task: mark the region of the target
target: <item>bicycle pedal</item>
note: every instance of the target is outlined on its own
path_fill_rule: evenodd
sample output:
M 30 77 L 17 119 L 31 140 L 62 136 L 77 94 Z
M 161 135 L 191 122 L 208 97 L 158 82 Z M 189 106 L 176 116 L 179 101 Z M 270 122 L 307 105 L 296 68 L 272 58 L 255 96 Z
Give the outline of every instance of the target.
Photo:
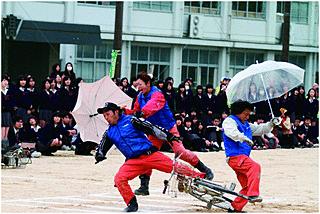
M 234 191 L 236 186 L 236 184 L 232 182 L 230 186 L 229 190 Z

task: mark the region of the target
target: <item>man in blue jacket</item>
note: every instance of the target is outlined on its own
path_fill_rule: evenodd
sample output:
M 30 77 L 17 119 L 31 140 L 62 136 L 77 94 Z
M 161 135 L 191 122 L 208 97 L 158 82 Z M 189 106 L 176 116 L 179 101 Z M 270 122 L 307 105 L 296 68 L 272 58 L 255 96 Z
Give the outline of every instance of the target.
M 128 212 L 134 212 L 138 210 L 138 204 L 135 196 L 128 182 L 138 176 L 151 169 L 156 169 L 163 172 L 170 173 L 173 168 L 173 162 L 170 158 L 159 151 L 157 147 L 152 145 L 151 141 L 149 141 L 145 134 L 150 134 L 168 141 L 177 140 L 175 136 L 166 130 L 162 128 L 155 126 L 143 119 L 139 119 L 132 115 L 127 116 L 122 113 L 122 109 L 114 103 L 107 102 L 104 107 L 97 110 L 99 114 L 103 114 L 105 119 L 110 125 L 104 134 L 95 155 L 96 163 L 106 159 L 105 156 L 107 152 L 111 147 L 114 144 L 126 158 L 126 161 L 120 168 L 114 179 L 115 185 L 118 189 L 128 207 L 123 211 Z M 189 168 L 177 165 L 178 168 L 183 167 L 189 176 L 192 176 L 204 178 L 205 173 L 194 172 Z
M 247 121 L 253 109 L 253 106 L 249 102 L 240 100 L 235 102 L 231 105 L 231 115 L 225 119 L 222 126 L 223 128 L 223 136 L 227 161 L 228 165 L 234 170 L 243 189 L 239 193 L 250 197 L 250 203 L 258 202 L 262 202 L 262 199 L 259 195 L 259 187 L 261 172 L 261 166 L 249 157 L 253 144 L 252 137 L 253 135 L 258 136 L 270 132 L 275 124 L 276 118 L 267 123 L 258 124 L 249 124 Z M 247 204 L 248 200 L 240 197 L 236 197 L 232 204 L 232 206 L 229 210 L 229 212 L 241 212 L 244 206 Z

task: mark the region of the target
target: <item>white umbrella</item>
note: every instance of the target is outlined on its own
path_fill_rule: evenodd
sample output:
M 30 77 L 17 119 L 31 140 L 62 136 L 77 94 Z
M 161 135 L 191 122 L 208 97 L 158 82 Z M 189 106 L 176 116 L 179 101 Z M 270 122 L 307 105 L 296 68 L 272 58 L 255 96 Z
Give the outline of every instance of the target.
M 109 75 L 107 76 L 94 83 L 81 83 L 80 85 L 78 97 L 75 107 L 72 112 L 73 117 L 74 117 L 78 127 L 82 141 L 90 141 L 94 142 L 99 143 L 103 134 L 108 127 L 108 123 L 104 118 L 102 114 L 97 114 L 97 109 L 103 107 L 106 102 L 112 102 L 120 106 L 126 105 L 129 109 L 132 103 L 132 99 L 123 92 L 111 79 Z
M 269 99 L 279 97 L 287 92 L 303 83 L 304 75 L 304 70 L 297 66 L 293 64 L 285 62 L 267 61 L 264 62 L 250 65 L 248 68 L 240 72 L 233 77 L 228 86 L 226 92 L 229 104 L 231 104 L 238 100 L 249 101 L 247 102 L 254 103 L 259 102 L 264 100 L 268 100 L 271 112 L 273 117 L 273 114 Z M 255 85 L 256 90 L 257 94 L 256 99 L 252 100 L 252 96 L 249 96 L 250 92 L 250 85 Z M 266 93 L 262 94 L 259 94 L 260 89 Z M 274 93 L 269 93 L 269 89 L 273 89 Z

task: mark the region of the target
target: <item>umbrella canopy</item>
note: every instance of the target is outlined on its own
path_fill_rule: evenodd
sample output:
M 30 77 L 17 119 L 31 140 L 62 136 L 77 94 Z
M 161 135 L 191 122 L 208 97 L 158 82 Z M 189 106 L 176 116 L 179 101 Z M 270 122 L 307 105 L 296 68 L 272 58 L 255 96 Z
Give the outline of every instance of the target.
M 226 92 L 229 104 L 231 104 L 238 100 L 247 101 L 251 103 L 254 103 L 274 98 L 279 97 L 287 92 L 303 83 L 304 75 L 304 70 L 297 66 L 293 64 L 285 62 L 267 61 L 257 64 L 252 64 L 246 69 L 240 72 L 233 77 L 228 86 Z
M 102 114 L 98 114 L 97 111 L 98 108 L 103 107 L 106 102 L 112 102 L 120 106 L 126 105 L 129 109 L 132 103 L 132 99 L 128 96 L 120 89 L 116 85 L 111 79 L 109 75 L 107 76 L 94 83 L 81 83 L 80 85 L 78 97 L 77 102 L 73 111 L 72 110 L 72 114 L 78 126 L 78 130 L 79 130 L 82 141 L 90 141 L 94 142 L 99 143 L 105 130 L 107 129 L 108 125 Z

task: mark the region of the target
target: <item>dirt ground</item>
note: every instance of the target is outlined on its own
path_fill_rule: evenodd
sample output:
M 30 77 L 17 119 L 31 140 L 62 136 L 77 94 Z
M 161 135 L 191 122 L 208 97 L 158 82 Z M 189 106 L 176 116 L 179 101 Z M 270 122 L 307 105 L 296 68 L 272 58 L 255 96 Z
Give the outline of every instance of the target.
M 32 164 L 28 164 L 25 169 L 1 169 L 1 213 L 78 213 L 107 212 L 122 212 L 126 206 L 117 190 L 113 185 L 113 179 L 124 160 L 124 158 L 117 149 L 104 161 L 95 165 L 94 156 L 76 156 L 73 151 L 59 151 L 52 156 L 44 156 L 34 159 Z M 264 198 L 263 203 L 247 204 L 243 210 L 252 213 L 319 213 L 319 148 L 314 148 L 302 149 L 253 150 L 250 156 L 261 165 L 262 169 L 260 188 L 260 195 Z M 169 175 L 155 170 L 150 180 L 150 196 L 138 196 L 139 212 L 152 213 L 156 212 L 173 213 L 226 212 L 226 210 L 214 207 L 210 210 L 206 210 L 206 204 L 191 196 L 181 192 L 175 197 L 162 193 L 164 180 L 169 178 Z M 240 185 L 232 169 L 226 164 L 224 152 L 196 153 L 202 161 L 212 169 L 215 175 L 214 181 L 229 186 L 232 181 L 237 184 L 236 191 L 240 191 Z M 139 179 L 135 178 L 130 184 L 133 190 L 139 187 Z M 169 157 L 173 157 L 173 153 L 166 153 Z

